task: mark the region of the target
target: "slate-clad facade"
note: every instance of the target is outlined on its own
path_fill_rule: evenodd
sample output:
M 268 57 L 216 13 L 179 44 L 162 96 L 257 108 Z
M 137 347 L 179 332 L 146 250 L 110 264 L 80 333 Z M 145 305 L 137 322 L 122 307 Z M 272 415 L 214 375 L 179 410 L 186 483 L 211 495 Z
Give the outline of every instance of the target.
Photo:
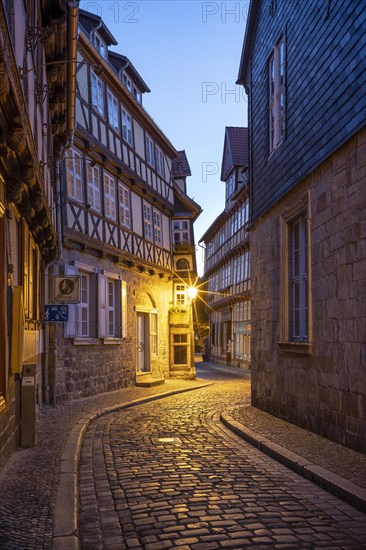
M 364 228 L 366 216 L 366 103 L 365 41 L 366 15 L 364 2 L 348 0 L 341 2 L 315 0 L 302 2 L 251 0 L 240 66 L 238 82 L 244 85 L 248 94 L 250 145 L 251 246 L 252 254 L 251 290 L 253 330 L 252 349 L 252 402 L 256 406 L 357 450 L 366 451 L 365 382 L 366 348 L 365 343 L 366 233 Z
M 244 55 L 249 56 L 246 67 L 245 84 L 251 92 L 249 98 L 249 109 L 252 126 L 251 161 L 253 179 L 262 183 L 251 199 L 253 222 L 276 202 L 304 176 L 313 170 L 327 157 L 337 150 L 349 137 L 364 126 L 366 106 L 364 88 L 365 31 L 364 22 L 365 7 L 362 1 L 347 0 L 343 2 L 318 1 L 294 2 L 279 0 L 275 2 L 253 2 L 251 6 L 251 16 L 255 22 L 254 35 Z M 269 128 L 268 113 L 268 81 L 266 67 L 273 48 L 282 35 L 285 40 L 286 90 L 285 141 L 275 154 L 270 155 L 268 139 Z M 274 173 L 280 184 L 273 185 Z

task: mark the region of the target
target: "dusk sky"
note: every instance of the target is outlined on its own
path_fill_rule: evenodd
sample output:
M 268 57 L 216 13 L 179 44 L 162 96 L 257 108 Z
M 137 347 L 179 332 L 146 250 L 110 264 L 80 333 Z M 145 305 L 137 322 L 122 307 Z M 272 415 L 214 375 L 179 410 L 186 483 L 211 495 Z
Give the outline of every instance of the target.
M 110 48 L 127 56 L 139 72 L 152 92 L 143 96 L 143 105 L 162 130 L 178 150 L 185 149 L 193 175 L 188 180 L 188 194 L 201 205 L 203 212 L 195 224 L 195 238 L 197 242 L 224 207 L 224 184 L 220 180 L 221 165 L 225 126 L 247 126 L 247 99 L 242 88 L 235 85 L 237 77 L 246 22 L 249 0 L 230 2 L 202 2 L 198 0 L 168 1 L 143 0 L 133 1 L 102 0 L 98 1 L 81 1 L 80 7 L 101 16 L 118 42 L 118 46 Z M 199 275 L 203 273 L 202 252 L 199 248 L 197 255 Z

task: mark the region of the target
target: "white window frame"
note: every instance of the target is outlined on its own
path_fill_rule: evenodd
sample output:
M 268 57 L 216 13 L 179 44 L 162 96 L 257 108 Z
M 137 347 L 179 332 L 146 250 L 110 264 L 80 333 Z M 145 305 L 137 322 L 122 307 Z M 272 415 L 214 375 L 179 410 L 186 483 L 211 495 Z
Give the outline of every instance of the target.
M 154 240 L 156 244 L 162 244 L 162 233 L 161 229 L 162 225 L 162 219 L 161 214 L 158 210 L 154 209 L 153 210 L 153 222 Z
M 70 149 L 67 153 L 66 160 L 66 167 L 67 189 L 68 195 L 74 199 L 79 202 L 83 202 L 82 167 L 82 155 L 74 149 Z
M 104 200 L 105 210 L 105 216 L 115 221 L 116 219 L 116 182 L 114 177 L 105 171 L 103 175 Z
M 116 298 L 118 290 L 117 287 L 117 280 L 107 277 L 106 307 L 107 321 L 107 338 L 116 338 L 116 318 L 117 314 L 116 307 Z
M 91 73 L 91 87 L 92 105 L 103 117 L 105 112 L 104 97 L 104 84 L 101 79 L 100 80 L 93 70 Z
M 83 338 L 90 338 L 90 301 L 91 296 L 90 294 L 91 286 L 90 273 L 83 271 L 79 271 L 80 279 L 80 301 L 78 309 L 78 337 Z M 86 283 L 86 288 L 82 286 L 85 281 Z M 86 292 L 86 301 L 84 298 L 84 292 Z M 84 320 L 84 314 L 87 317 Z M 85 326 L 86 330 L 83 330 Z
M 285 71 L 285 44 L 284 37 L 281 37 L 274 49 L 269 61 L 269 121 L 269 149 L 271 154 L 282 142 L 285 136 L 285 82 L 286 78 Z
M 133 144 L 132 117 L 128 112 L 123 106 L 122 108 L 122 136 L 125 141 L 130 145 L 132 146 Z
M 152 213 L 152 209 L 151 205 L 145 202 L 143 202 L 143 208 L 144 230 L 144 234 L 145 238 L 152 241 L 153 239 L 153 228 Z
M 111 91 L 107 89 L 107 98 L 108 114 L 108 118 L 109 124 L 114 130 L 118 132 L 119 130 L 119 103 L 117 99 L 112 93 Z
M 175 283 L 174 288 L 174 305 L 180 306 L 179 305 L 183 306 L 187 305 L 187 287 L 185 284 L 179 283 Z
M 158 173 L 163 177 L 165 177 L 165 173 L 164 156 L 163 152 L 158 145 L 155 146 L 156 158 L 156 168 Z
M 131 223 L 130 200 L 130 192 L 128 188 L 120 181 L 118 181 L 119 209 L 119 218 L 120 224 L 127 228 L 131 228 Z
M 91 161 L 87 158 L 87 201 L 91 208 L 97 212 L 101 213 L 101 200 L 100 177 L 100 169 L 98 165 L 92 166 Z
M 145 136 L 146 160 L 147 162 L 151 167 L 155 168 L 154 146 L 154 143 L 151 137 L 147 134 Z

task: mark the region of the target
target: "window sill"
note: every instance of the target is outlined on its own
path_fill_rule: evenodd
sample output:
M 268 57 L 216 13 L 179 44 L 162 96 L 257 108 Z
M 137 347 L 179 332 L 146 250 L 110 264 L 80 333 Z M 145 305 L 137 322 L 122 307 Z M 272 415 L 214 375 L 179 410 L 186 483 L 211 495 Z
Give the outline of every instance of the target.
M 102 341 L 104 345 L 119 345 L 123 343 L 123 339 L 121 338 L 115 338 L 111 337 L 113 338 L 103 338 Z
M 73 344 L 77 346 L 81 346 L 85 345 L 86 346 L 97 345 L 99 344 L 99 340 L 95 338 L 74 338 L 73 340 Z
M 298 354 L 303 355 L 310 355 L 312 351 L 312 346 L 310 343 L 306 342 L 278 342 L 278 345 L 281 350 L 282 351 L 286 353 Z

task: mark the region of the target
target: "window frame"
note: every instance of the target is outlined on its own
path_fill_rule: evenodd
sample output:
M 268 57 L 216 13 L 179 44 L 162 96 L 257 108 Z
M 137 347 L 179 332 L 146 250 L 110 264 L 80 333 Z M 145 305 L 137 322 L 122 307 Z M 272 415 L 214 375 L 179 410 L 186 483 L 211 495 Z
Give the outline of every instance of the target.
M 175 245 L 180 244 L 189 244 L 190 242 L 190 228 L 189 221 L 184 219 L 174 219 L 176 220 L 172 220 L 173 240 L 173 241 Z M 183 238 L 184 234 L 187 234 L 187 239 Z M 186 227 L 183 227 L 183 224 L 186 224 Z M 179 237 L 179 240 L 176 238 Z
M 175 283 L 174 286 L 174 305 L 177 306 L 184 306 L 188 305 L 187 289 L 187 285 L 183 283 Z
M 273 50 L 268 62 L 268 104 L 269 136 L 269 150 L 271 154 L 281 145 L 285 138 L 285 128 L 286 106 L 285 90 L 286 84 L 286 53 L 285 38 L 282 34 Z
M 91 71 L 91 103 L 93 108 L 104 118 L 105 114 L 105 95 L 104 84 L 102 80 L 98 77 L 94 71 Z M 93 93 L 93 89 L 95 89 L 96 93 Z
M 291 203 L 284 206 L 280 214 L 280 294 L 279 337 L 278 344 L 282 351 L 290 353 L 311 354 L 312 350 L 313 333 L 312 326 L 312 257 L 311 234 L 311 194 L 309 190 L 303 194 Z M 307 263 L 307 304 L 308 316 L 307 318 L 308 330 L 307 340 L 292 339 L 290 323 L 291 322 L 290 295 L 290 256 L 291 252 L 290 235 L 290 227 L 298 217 L 304 217 L 306 220 L 306 234 L 307 244 L 305 260 Z
M 130 190 L 118 179 L 118 200 L 119 216 L 119 220 L 120 224 L 127 228 L 131 229 L 131 211 Z
M 154 242 L 161 245 L 163 244 L 162 239 L 162 216 L 161 212 L 154 208 L 152 213 L 153 217 L 153 224 Z
M 117 219 L 116 200 L 116 182 L 115 177 L 106 171 L 103 171 L 103 182 L 104 202 L 104 206 L 105 216 L 114 221 L 118 220 Z M 109 182 L 106 186 L 106 179 Z M 110 191 L 113 190 L 113 192 Z
M 123 140 L 127 142 L 130 146 L 133 146 L 133 126 L 132 117 L 129 113 L 125 108 L 124 106 L 121 107 L 122 117 L 122 136 Z
M 68 151 L 67 152 L 65 160 L 66 176 L 67 195 L 76 201 L 80 203 L 84 202 L 83 181 L 83 155 L 73 148 Z M 78 159 L 78 163 L 80 167 L 80 173 L 77 172 L 76 167 L 76 159 Z
M 111 91 L 107 87 L 107 101 L 108 117 L 108 121 L 109 125 L 114 131 L 119 132 L 120 127 L 119 114 L 119 101 Z
M 87 177 L 87 201 L 91 208 L 96 212 L 101 213 L 102 209 L 101 190 L 100 179 L 100 175 L 101 171 L 99 165 L 92 165 L 90 159 L 87 159 L 87 171 L 86 169 Z M 97 177 L 94 175 L 97 174 Z M 92 175 L 92 177 L 89 176 Z
M 161 148 L 157 145 L 155 145 L 156 164 L 156 168 L 159 175 L 165 178 L 165 159 L 164 154 Z
M 146 161 L 149 165 L 150 167 L 154 168 L 156 167 L 155 160 L 155 151 L 154 142 L 152 138 L 146 132 L 145 139 L 145 143 Z
M 143 204 L 143 212 L 144 232 L 144 236 L 147 240 L 153 241 L 153 227 L 152 210 L 152 206 L 148 203 L 144 201 Z

